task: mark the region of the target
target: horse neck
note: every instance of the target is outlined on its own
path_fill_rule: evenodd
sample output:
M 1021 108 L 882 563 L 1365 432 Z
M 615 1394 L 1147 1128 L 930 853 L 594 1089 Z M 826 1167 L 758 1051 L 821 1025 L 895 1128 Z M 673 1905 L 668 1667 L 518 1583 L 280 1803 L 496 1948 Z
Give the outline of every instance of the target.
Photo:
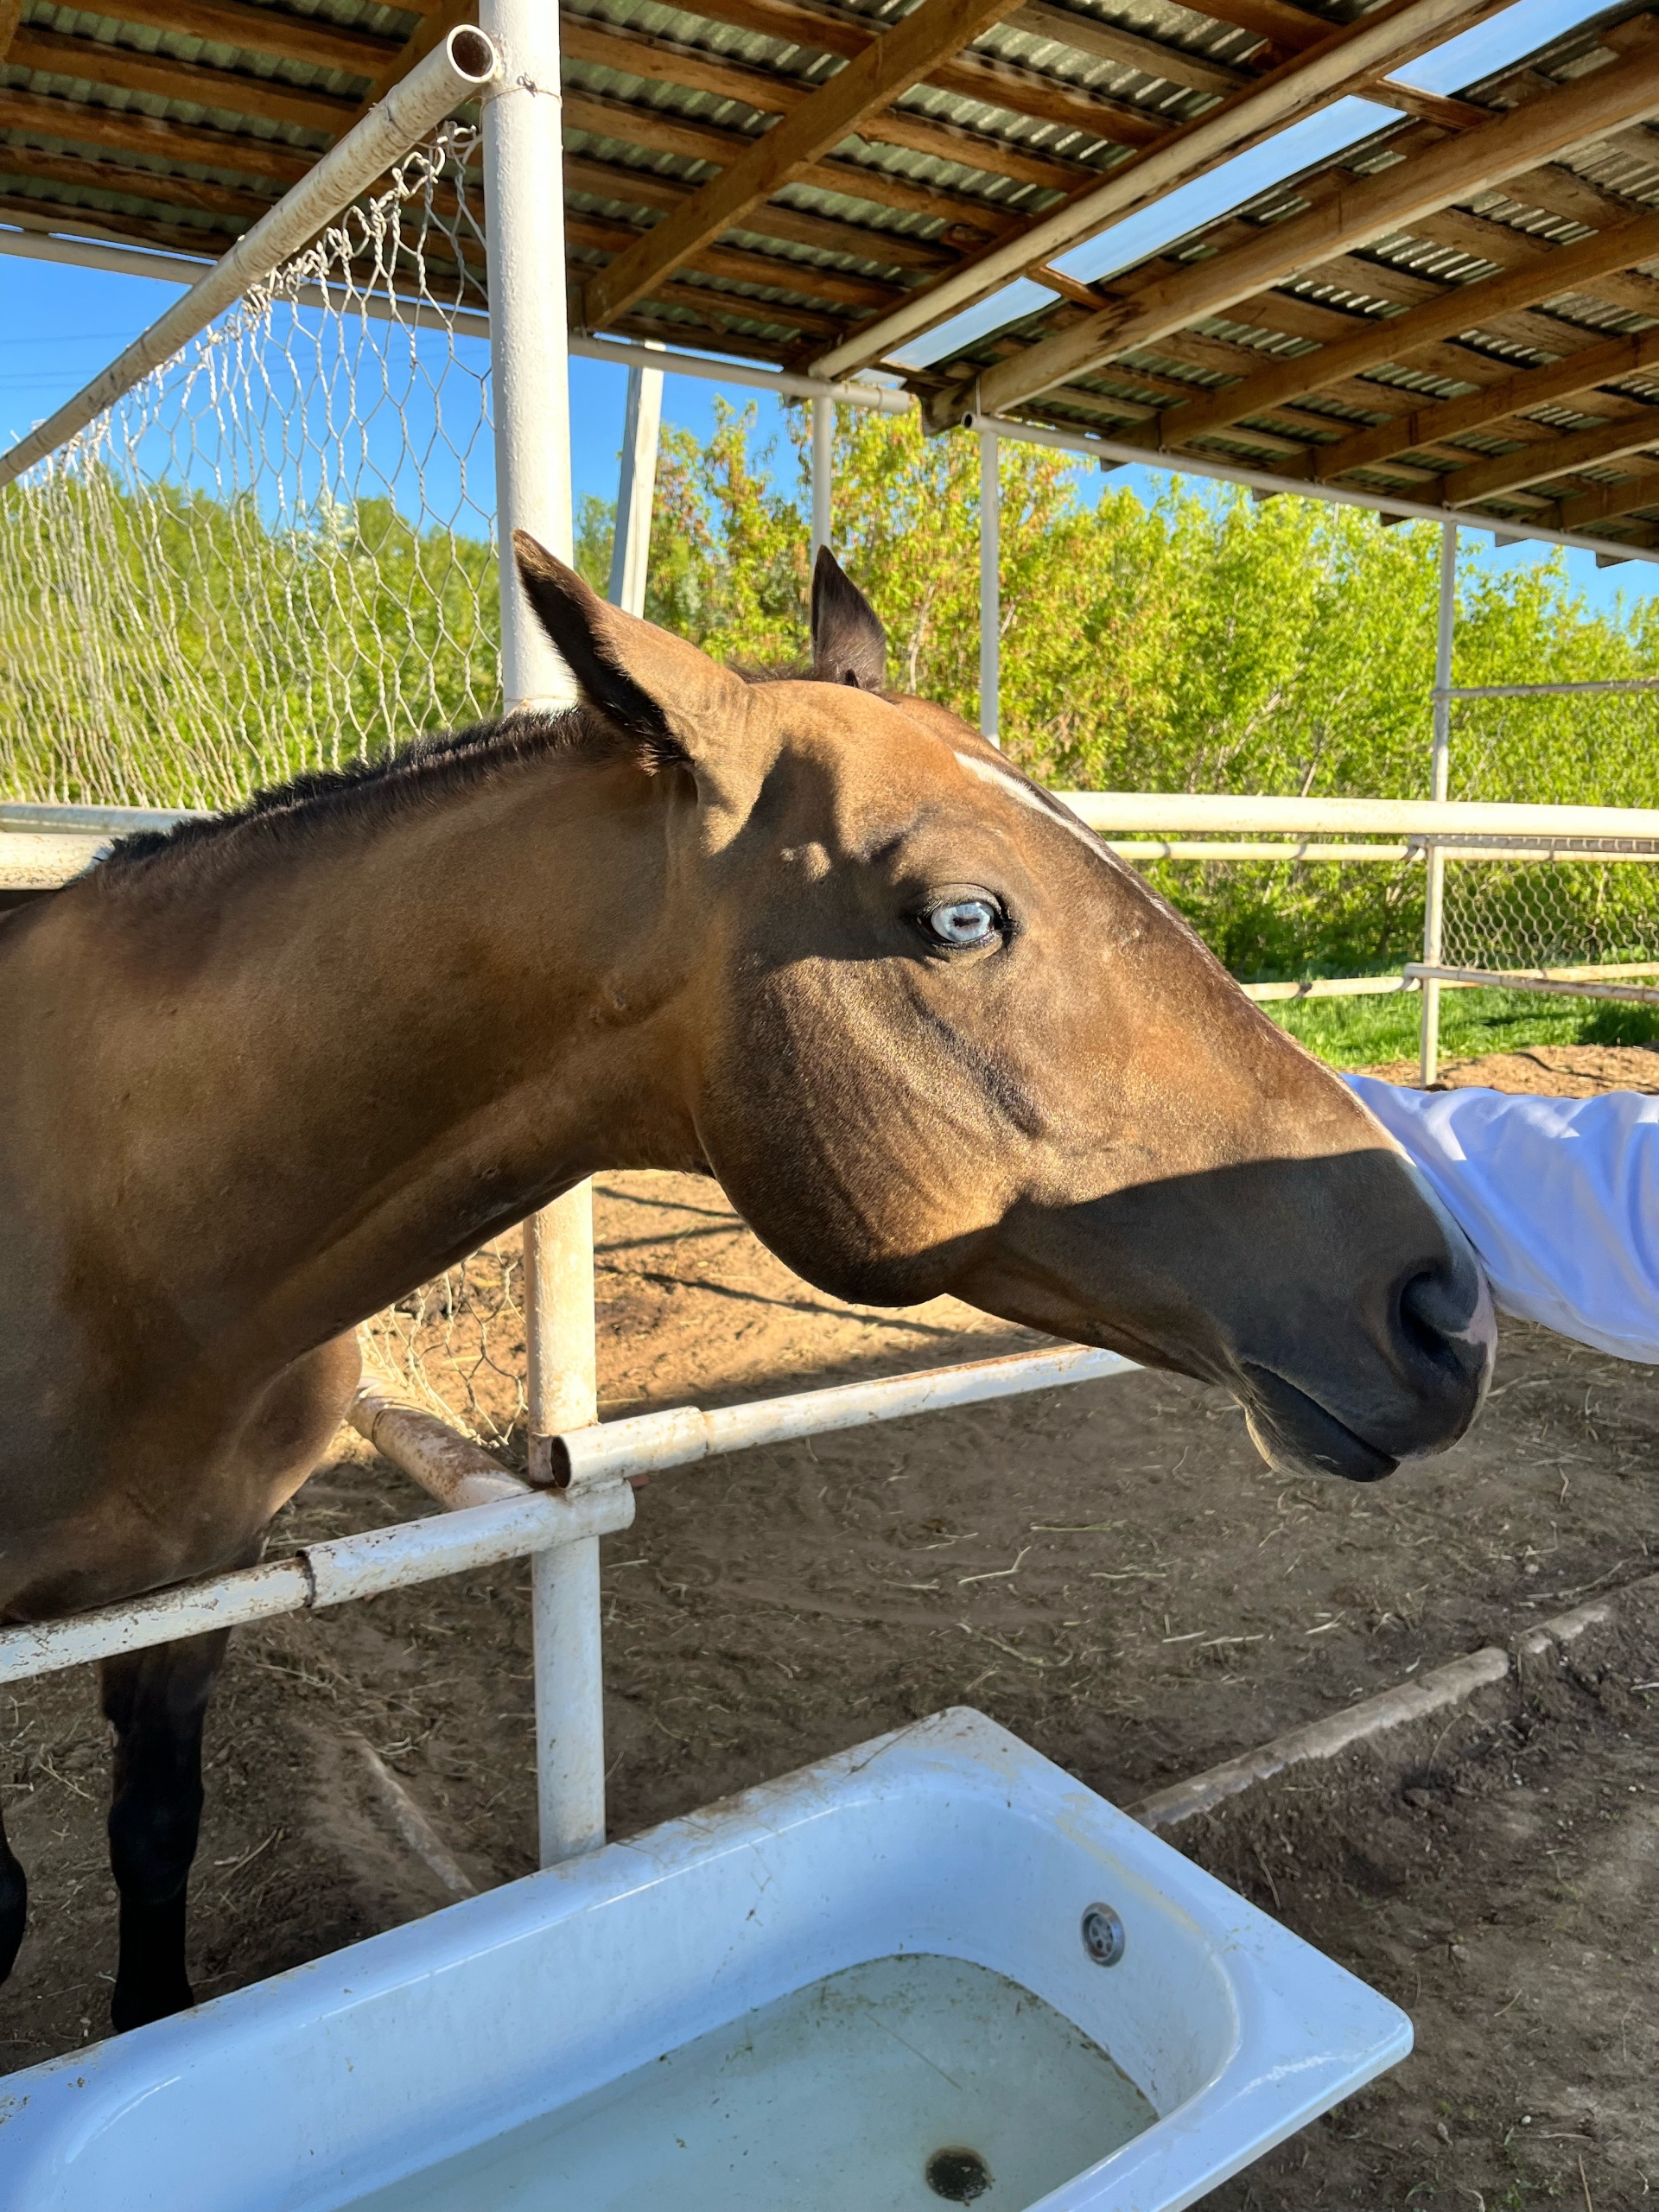
M 685 1164 L 688 1135 L 659 1065 L 664 989 L 638 972 L 664 895 L 664 798 L 638 770 L 552 760 L 374 818 L 370 809 L 294 832 L 272 853 L 200 855 L 202 896 L 162 902 L 137 882 L 83 904 L 118 940 L 85 948 L 105 955 L 98 1093 L 125 1103 L 104 1135 L 89 1207 L 120 1204 L 128 1246 L 166 1269 L 174 1302 L 219 1315 L 219 1333 L 301 1349 L 378 1309 L 602 1164 Z

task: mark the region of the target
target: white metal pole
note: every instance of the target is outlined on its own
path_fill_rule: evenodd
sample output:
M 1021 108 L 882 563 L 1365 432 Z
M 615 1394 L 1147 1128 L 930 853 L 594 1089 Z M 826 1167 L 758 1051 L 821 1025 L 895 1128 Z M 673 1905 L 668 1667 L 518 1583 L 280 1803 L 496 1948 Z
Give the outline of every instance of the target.
M 819 549 L 830 545 L 832 528 L 833 446 L 835 424 L 834 400 L 817 396 L 811 401 L 810 493 L 810 563 L 815 566 Z
M 995 743 L 1000 743 L 1000 531 L 1001 509 L 998 434 L 982 429 L 978 432 L 980 448 L 980 638 L 979 725 L 982 734 Z
M 484 105 L 485 179 L 501 591 L 503 683 L 507 709 L 558 709 L 575 697 L 570 675 L 530 610 L 512 569 L 512 530 L 526 528 L 563 560 L 573 557 L 558 11 L 541 0 L 481 0 L 481 25 L 502 51 L 501 88 Z M 539 1846 L 544 1865 L 602 1842 L 604 1825 L 597 1539 L 587 1539 L 532 1567 Z M 533 1467 L 541 1438 L 595 1419 L 591 1188 L 582 1183 L 526 1224 L 524 1245 L 528 1421 Z
M 1450 699 L 1455 619 L 1458 524 L 1449 519 L 1441 525 L 1434 690 L 1433 709 L 1432 798 L 1444 803 L 1449 793 Z M 1432 843 L 1427 849 L 1423 957 L 1425 966 L 1439 966 L 1442 956 L 1445 855 L 1441 847 Z M 1423 980 L 1420 1051 L 1420 1080 L 1425 1087 L 1437 1079 L 1440 988 L 1437 979 Z
M 607 593 L 610 602 L 635 615 L 644 615 L 660 428 L 664 378 L 661 370 L 631 365 L 627 372 L 627 392 L 611 566 Z

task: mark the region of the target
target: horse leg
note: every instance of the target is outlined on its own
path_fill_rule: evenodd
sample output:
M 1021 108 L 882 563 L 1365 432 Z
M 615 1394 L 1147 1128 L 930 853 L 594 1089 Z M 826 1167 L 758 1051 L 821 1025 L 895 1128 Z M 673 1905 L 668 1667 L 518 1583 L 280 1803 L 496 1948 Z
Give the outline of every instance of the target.
M 228 1630 L 218 1630 L 105 1660 L 99 1666 L 103 1710 L 115 1733 L 114 1788 L 109 1821 L 111 1861 L 120 1898 L 118 1967 L 111 2005 L 111 2022 L 118 2032 L 187 2008 L 194 2002 L 186 1969 L 186 1904 L 188 1878 L 198 1840 L 202 1802 L 201 1745 L 207 1706 L 228 1643 Z
M 27 1908 L 27 1880 L 24 1870 L 11 1850 L 5 1834 L 3 1818 L 0 1816 L 0 1984 L 10 1977 L 24 1934 Z

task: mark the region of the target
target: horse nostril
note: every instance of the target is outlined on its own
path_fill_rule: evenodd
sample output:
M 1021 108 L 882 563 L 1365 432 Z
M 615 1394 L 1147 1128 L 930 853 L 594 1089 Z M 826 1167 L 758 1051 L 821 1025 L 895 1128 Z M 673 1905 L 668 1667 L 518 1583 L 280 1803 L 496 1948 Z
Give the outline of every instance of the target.
M 1405 1281 L 1398 1294 L 1398 1316 L 1401 1332 L 1409 1344 L 1437 1363 L 1463 1369 L 1470 1363 L 1468 1334 L 1479 1302 L 1479 1278 L 1472 1267 L 1465 1269 L 1452 1264 L 1426 1268 Z

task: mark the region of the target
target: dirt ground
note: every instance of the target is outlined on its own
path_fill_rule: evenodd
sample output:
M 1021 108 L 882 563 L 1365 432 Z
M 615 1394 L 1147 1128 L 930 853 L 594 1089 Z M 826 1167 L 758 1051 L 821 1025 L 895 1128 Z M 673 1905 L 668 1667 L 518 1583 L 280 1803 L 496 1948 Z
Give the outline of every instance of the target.
M 1474 1435 L 1444 1459 L 1363 1490 L 1281 1480 L 1259 1462 L 1232 1402 L 1206 1388 L 1146 1374 L 731 1458 L 652 1478 L 634 1528 L 604 1547 L 612 1831 L 622 1835 L 948 1704 L 976 1705 L 1119 1803 L 1659 1567 L 1659 1376 L 1510 1324 L 1490 1408 Z M 1659 1615 L 1650 1607 L 1618 1647 L 1510 1714 L 1431 1742 L 1403 1777 L 1325 1773 L 1181 1843 L 1413 2013 L 1419 2048 L 1405 2066 L 1209 2199 L 1216 2212 L 1299 2212 L 1318 2207 L 1634 2208 L 1659 2189 Z M 486 1572 L 238 1634 L 210 1726 L 207 1816 L 194 1898 L 197 1993 L 214 1995 L 444 1904 L 453 1893 L 398 1834 L 376 1766 L 393 1771 L 474 1884 L 528 1872 L 535 1840 L 526 1573 Z M 727 1400 L 1027 1347 L 1040 1341 L 944 1302 L 900 1315 L 837 1306 L 758 1248 L 710 1185 L 690 1178 L 636 1176 L 603 1180 L 598 1202 L 603 1410 Z M 103 2032 L 115 1924 L 101 1836 L 107 1762 L 89 1677 L 74 1673 L 0 1694 L 0 1787 L 15 1846 L 33 1878 L 32 1933 L 0 2006 L 0 2067 L 23 2065 Z M 423 1496 L 353 1439 L 306 1487 L 279 1531 L 285 1544 L 418 1515 Z M 1566 1046 L 1503 1057 L 1504 1088 L 1659 1087 L 1659 1052 Z M 511 1306 L 498 1316 L 495 1347 L 511 1364 Z

